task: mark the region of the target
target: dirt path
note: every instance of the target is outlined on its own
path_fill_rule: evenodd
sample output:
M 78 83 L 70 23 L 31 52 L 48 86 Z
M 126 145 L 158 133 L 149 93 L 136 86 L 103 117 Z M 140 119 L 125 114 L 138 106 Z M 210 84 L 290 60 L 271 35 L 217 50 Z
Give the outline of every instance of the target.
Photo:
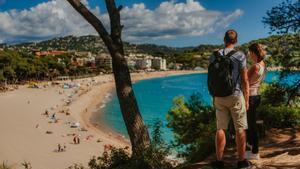
M 287 129 L 272 129 L 268 131 L 266 135 L 260 142 L 260 153 L 261 159 L 257 161 L 251 161 L 255 165 L 251 168 L 260 169 L 300 169 L 300 128 L 294 129 L 289 128 Z M 224 159 L 226 169 L 232 169 L 236 168 L 236 153 L 235 149 L 231 148 L 226 148 Z M 189 169 L 211 169 L 210 165 L 211 161 L 214 161 L 215 159 L 214 155 L 212 155 L 205 160 L 191 166 Z

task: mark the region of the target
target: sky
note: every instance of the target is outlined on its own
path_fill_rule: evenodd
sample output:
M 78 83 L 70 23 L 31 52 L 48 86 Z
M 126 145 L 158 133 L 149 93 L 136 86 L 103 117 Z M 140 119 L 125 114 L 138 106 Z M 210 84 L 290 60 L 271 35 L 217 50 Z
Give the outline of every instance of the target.
M 191 46 L 196 46 L 200 44 L 221 44 L 225 31 L 229 29 L 234 29 L 238 32 L 239 42 L 241 44 L 252 40 L 269 36 L 269 29 L 262 23 L 262 19 L 268 10 L 285 0 L 116 0 L 116 4 L 124 6 L 121 12 L 121 21 L 124 26 L 122 39 L 129 42 L 138 44 L 149 43 L 178 47 Z M 95 31 L 70 5 L 66 0 L 0 0 L 0 43 L 17 43 L 47 40 L 56 37 L 72 35 L 76 36 L 89 35 L 97 35 Z M 109 30 L 109 18 L 105 6 L 104 0 L 81 0 L 105 25 Z

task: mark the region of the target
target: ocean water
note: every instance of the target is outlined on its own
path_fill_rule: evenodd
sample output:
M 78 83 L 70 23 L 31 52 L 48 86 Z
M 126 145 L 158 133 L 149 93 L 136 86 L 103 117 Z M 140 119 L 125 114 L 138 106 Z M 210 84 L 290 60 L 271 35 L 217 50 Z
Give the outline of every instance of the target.
M 162 121 L 163 123 L 162 131 L 164 140 L 169 141 L 173 139 L 172 133 L 170 129 L 166 127 L 167 122 L 166 119 L 166 115 L 168 111 L 172 105 L 172 101 L 174 97 L 179 96 L 184 96 L 187 100 L 193 92 L 197 92 L 201 94 L 203 100 L 208 104 L 212 105 L 210 94 L 209 96 L 207 85 L 207 74 L 191 74 L 189 75 L 182 75 L 151 79 L 139 81 L 133 85 L 134 91 L 137 98 L 138 103 L 141 113 L 146 125 L 149 126 L 154 123 L 154 121 L 158 119 Z M 128 137 L 126 129 L 119 106 L 119 103 L 117 98 L 116 93 L 112 93 L 111 95 L 107 97 L 107 103 L 99 108 L 105 113 L 100 116 L 95 118 L 102 119 L 100 123 L 105 123 L 117 132 Z M 265 82 L 269 83 L 279 78 L 278 72 L 268 72 L 268 73 L 265 79 Z M 288 81 L 300 78 L 300 73 L 290 77 Z M 150 126 L 149 128 L 150 132 L 152 131 Z

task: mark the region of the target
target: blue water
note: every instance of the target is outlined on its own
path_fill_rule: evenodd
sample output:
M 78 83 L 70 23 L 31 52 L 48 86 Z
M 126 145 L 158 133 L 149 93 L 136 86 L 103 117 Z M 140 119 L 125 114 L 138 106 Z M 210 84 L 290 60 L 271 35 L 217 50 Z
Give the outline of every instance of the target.
M 162 131 L 164 132 L 163 136 L 165 140 L 169 141 L 173 138 L 171 130 L 166 127 L 167 122 L 166 119 L 166 115 L 169 109 L 172 105 L 172 101 L 174 97 L 179 95 L 184 96 L 187 100 L 193 92 L 197 92 L 201 93 L 203 99 L 206 103 L 211 104 L 211 98 L 208 92 L 207 85 L 207 74 L 191 74 L 189 75 L 172 76 L 168 77 L 158 78 L 140 81 L 133 85 L 134 90 L 142 116 L 147 126 L 151 125 L 155 120 L 160 119 L 163 123 Z M 111 99 L 103 109 L 104 113 L 104 118 L 102 117 L 105 123 L 112 127 L 116 131 L 128 137 L 124 122 L 122 118 L 121 112 L 119 107 L 119 103 L 115 93 L 113 93 Z M 268 72 L 265 81 L 269 83 L 275 80 L 279 77 L 278 73 L 274 72 Z M 300 79 L 300 74 L 297 74 L 292 77 L 292 79 Z M 151 133 L 151 127 L 150 130 Z

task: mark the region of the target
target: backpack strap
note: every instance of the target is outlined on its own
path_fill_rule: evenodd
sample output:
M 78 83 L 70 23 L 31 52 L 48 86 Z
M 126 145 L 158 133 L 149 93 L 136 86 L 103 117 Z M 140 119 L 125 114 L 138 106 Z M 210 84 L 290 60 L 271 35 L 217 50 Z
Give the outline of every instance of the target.
M 238 51 L 234 50 L 230 51 L 226 56 L 224 52 L 226 51 L 224 50 L 223 49 L 223 54 L 224 55 L 220 54 L 221 53 L 217 50 L 213 52 L 213 54 L 216 58 L 219 57 L 224 57 L 222 56 L 230 57 L 236 53 Z
M 238 52 L 236 50 L 232 50 L 227 54 L 224 56 L 229 57 L 230 57 L 236 53 Z M 224 53 L 224 50 L 223 51 Z
M 221 57 L 223 56 L 218 52 L 220 51 L 216 50 L 213 52 L 213 54 L 216 58 Z
M 225 57 L 228 57 L 229 58 L 233 55 L 239 51 L 233 50 L 230 51 L 230 52 L 225 55 Z M 240 72 L 239 72 L 237 77 L 235 81 L 235 85 L 236 85 L 240 76 Z M 223 55 L 225 51 L 226 50 L 223 50 Z

